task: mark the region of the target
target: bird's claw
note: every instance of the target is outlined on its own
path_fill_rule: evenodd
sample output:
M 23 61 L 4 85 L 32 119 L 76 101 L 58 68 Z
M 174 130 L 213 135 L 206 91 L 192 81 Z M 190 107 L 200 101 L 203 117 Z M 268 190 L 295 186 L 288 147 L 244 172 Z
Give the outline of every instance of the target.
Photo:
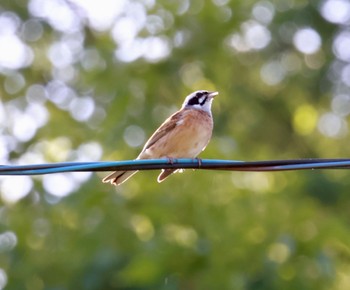
M 174 158 L 170 157 L 167 157 L 167 163 L 173 165 L 174 163 Z
M 199 158 L 193 158 L 192 160 L 193 162 L 197 161 L 198 167 L 199 170 L 202 166 L 202 160 Z

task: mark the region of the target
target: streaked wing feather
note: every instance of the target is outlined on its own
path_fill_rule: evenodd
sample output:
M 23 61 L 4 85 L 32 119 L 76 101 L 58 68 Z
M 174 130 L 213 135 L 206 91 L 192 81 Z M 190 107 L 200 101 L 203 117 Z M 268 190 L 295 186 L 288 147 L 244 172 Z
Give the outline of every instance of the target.
M 157 179 L 158 183 L 160 183 L 165 180 L 168 176 L 177 171 L 177 169 L 163 169 L 159 175 Z
M 148 149 L 149 148 L 153 145 L 160 139 L 170 132 L 171 131 L 177 126 L 177 122 L 181 119 L 182 115 L 182 112 L 178 111 L 171 116 L 157 129 L 144 146 L 143 149 L 141 153 Z

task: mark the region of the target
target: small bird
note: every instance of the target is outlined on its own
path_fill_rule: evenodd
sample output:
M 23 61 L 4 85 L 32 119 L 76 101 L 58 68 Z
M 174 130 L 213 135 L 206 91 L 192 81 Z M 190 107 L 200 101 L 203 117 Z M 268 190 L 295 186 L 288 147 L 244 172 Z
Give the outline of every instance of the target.
M 211 111 L 211 107 L 213 99 L 219 93 L 203 90 L 193 92 L 187 96 L 180 110 L 176 112 L 163 122 L 163 123 L 153 134 L 146 143 L 138 157 L 135 159 L 144 159 L 173 158 L 195 158 L 200 152 L 204 150 L 211 138 L 213 127 L 213 120 Z M 107 176 L 101 181 L 104 183 L 109 183 L 118 186 L 139 171 L 115 171 Z M 158 177 L 157 181 L 160 183 L 171 174 L 177 171 L 177 169 L 163 169 Z

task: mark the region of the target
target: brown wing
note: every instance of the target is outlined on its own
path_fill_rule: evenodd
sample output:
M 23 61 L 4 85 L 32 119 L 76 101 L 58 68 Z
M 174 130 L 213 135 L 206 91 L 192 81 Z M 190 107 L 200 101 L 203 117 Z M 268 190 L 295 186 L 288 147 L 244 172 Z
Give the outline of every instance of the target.
M 164 122 L 153 134 L 149 139 L 144 146 L 142 151 L 140 155 L 146 150 L 156 143 L 156 142 L 167 134 L 174 129 L 177 125 L 177 123 L 182 117 L 183 112 L 179 111 L 178 111 L 172 115 L 167 119 Z

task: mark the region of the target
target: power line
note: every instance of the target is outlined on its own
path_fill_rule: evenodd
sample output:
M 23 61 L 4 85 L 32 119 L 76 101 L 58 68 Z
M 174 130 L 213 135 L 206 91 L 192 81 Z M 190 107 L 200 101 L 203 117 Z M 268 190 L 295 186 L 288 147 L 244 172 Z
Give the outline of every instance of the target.
M 240 171 L 275 171 L 325 169 L 350 169 L 350 159 L 340 158 L 338 159 L 307 159 L 285 160 L 251 161 L 226 160 L 206 159 L 159 159 L 137 160 L 114 161 L 96 162 L 70 162 L 42 164 L 24 165 L 4 165 L 0 166 L 0 175 L 35 175 L 50 174 L 66 172 L 84 172 L 88 171 L 92 172 L 103 171 L 130 170 L 145 170 L 168 169 L 192 169 L 215 170 Z

